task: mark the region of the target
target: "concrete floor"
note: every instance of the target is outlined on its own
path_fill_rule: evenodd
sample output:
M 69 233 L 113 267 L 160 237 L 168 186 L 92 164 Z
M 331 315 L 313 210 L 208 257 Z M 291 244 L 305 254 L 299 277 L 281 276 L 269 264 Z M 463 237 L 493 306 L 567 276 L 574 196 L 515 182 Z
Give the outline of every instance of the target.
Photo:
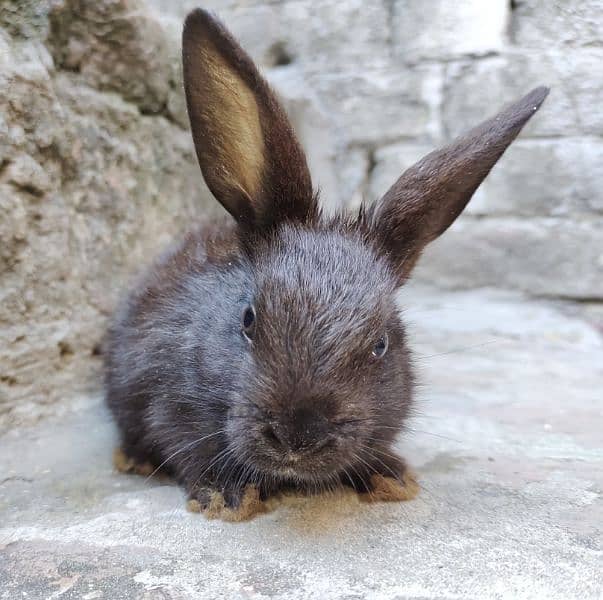
M 601 535 L 603 508 L 600 495 L 603 482 L 603 340 L 595 328 L 550 306 L 500 292 L 445 293 L 410 287 L 402 296 L 417 353 L 422 385 L 418 415 L 400 446 L 419 474 L 424 488 L 419 498 L 405 504 L 362 505 L 353 494 L 309 499 L 288 497 L 276 511 L 244 524 L 229 524 L 186 512 L 182 492 L 172 485 L 114 473 L 110 463 L 115 431 L 98 399 L 59 421 L 48 421 L 30 429 L 10 432 L 1 439 L 0 508 L 0 599 L 127 599 L 284 598 L 289 599 L 518 598 L 575 599 L 599 598 L 603 596 Z

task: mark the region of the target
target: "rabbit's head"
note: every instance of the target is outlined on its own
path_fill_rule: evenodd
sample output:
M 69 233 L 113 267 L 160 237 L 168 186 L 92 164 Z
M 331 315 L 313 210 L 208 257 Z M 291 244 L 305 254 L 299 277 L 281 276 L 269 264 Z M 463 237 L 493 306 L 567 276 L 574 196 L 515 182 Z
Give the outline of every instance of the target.
M 411 404 L 412 376 L 404 329 L 396 302 L 396 290 L 405 282 L 424 247 L 451 226 L 487 174 L 545 98 L 549 90 L 540 87 L 443 149 L 434 151 L 404 173 L 382 198 L 353 216 L 322 217 L 303 152 L 276 97 L 249 58 L 230 35 L 210 14 L 198 9 L 188 16 L 183 33 L 184 81 L 189 115 L 197 155 L 207 186 L 236 221 L 244 259 L 249 268 L 249 288 L 243 291 L 238 332 L 245 340 L 246 356 L 240 360 L 244 380 L 228 411 L 227 428 L 229 442 L 254 469 L 309 482 L 327 479 L 347 466 L 362 460 L 364 450 L 375 445 L 387 445 L 402 428 Z

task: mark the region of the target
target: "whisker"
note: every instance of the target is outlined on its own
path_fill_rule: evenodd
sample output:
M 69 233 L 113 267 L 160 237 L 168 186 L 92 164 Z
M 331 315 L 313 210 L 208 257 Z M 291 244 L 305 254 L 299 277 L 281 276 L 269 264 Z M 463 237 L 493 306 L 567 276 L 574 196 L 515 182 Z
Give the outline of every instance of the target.
M 395 472 L 392 468 L 372 453 L 370 448 L 366 446 L 362 446 L 362 449 L 368 454 L 369 458 L 377 461 L 391 473 L 394 479 L 395 479 L 400 483 L 404 483 L 400 478 L 399 474 Z
M 502 339 L 496 339 L 492 340 L 478 344 L 452 349 L 448 351 L 443 352 L 430 355 L 422 355 L 416 351 L 414 355 L 421 360 L 425 360 L 436 357 L 444 356 L 452 354 L 459 353 L 469 350 L 476 349 L 489 345 L 500 342 L 505 341 Z
M 218 431 L 191 442 L 183 447 L 178 449 L 165 459 L 159 466 L 154 469 L 152 473 L 145 478 L 145 483 L 149 481 L 164 465 L 177 455 L 193 447 L 214 436 L 222 434 L 226 430 L 220 430 Z
M 219 481 L 222 473 L 232 461 L 233 465 L 232 469 L 236 467 L 237 459 L 236 461 L 237 455 L 237 449 L 233 447 L 234 448 L 229 448 L 229 451 L 225 453 L 222 458 L 227 458 L 223 462 L 220 468 L 214 477 L 216 481 Z M 225 477 L 225 480 L 228 480 L 228 477 Z
M 450 441 L 461 444 L 463 443 L 461 440 L 449 437 L 444 435 L 431 432 L 424 431 L 409 427 L 404 427 L 404 431 L 417 434 L 431 435 L 431 436 Z
M 373 467 L 357 454 L 354 454 L 354 458 L 358 461 L 365 465 L 368 469 L 367 473 L 368 473 L 370 479 L 370 475 L 376 471 Z M 367 484 L 364 478 L 360 475 L 360 480 L 365 488 L 368 492 L 371 497 L 373 493 L 371 487 L 370 482 Z M 356 469 L 353 470 L 356 471 Z
M 343 472 L 349 481 L 350 481 L 352 489 L 356 491 L 356 486 L 352 478 L 345 467 L 343 468 Z
M 200 484 L 202 479 L 207 472 L 220 460 L 227 456 L 234 454 L 235 450 L 227 446 L 227 447 L 220 451 L 210 462 L 201 473 L 200 473 L 191 487 L 194 489 Z

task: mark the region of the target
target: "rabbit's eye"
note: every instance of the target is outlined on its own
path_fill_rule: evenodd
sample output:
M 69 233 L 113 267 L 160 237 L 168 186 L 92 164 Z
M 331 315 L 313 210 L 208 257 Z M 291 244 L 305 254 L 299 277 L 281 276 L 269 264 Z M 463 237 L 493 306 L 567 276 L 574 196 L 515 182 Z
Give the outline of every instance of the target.
M 252 340 L 254 334 L 256 318 L 254 306 L 248 305 L 243 311 L 241 320 L 242 330 L 243 335 L 250 341 Z
M 372 355 L 376 358 L 380 358 L 385 355 L 387 351 L 389 342 L 388 341 L 388 337 L 385 333 L 375 344 L 372 351 Z

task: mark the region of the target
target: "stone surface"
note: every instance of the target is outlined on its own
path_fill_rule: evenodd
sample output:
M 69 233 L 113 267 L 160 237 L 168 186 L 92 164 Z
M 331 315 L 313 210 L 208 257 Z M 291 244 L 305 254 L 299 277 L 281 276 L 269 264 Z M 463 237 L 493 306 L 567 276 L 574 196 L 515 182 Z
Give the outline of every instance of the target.
M 575 138 L 560 140 L 519 140 L 510 147 L 504 158 L 492 171 L 468 207 L 468 214 L 485 215 L 514 215 L 526 217 L 549 216 L 563 216 L 570 220 L 603 212 L 603 198 L 600 192 L 603 185 L 603 138 Z
M 0 60 L 0 291 L 0 420 L 3 424 L 32 419 L 58 411 L 76 391 L 98 387 L 98 349 L 106 321 L 125 282 L 196 216 L 217 208 L 203 184 L 195 160 L 189 133 L 163 114 L 145 114 L 156 109 L 161 113 L 167 96 L 143 77 L 143 71 L 155 65 L 139 63 L 140 37 L 132 36 L 132 27 L 119 27 L 119 14 L 105 37 L 88 37 L 105 10 L 127 8 L 123 2 L 96 3 L 80 13 L 74 1 L 56 5 L 50 19 L 63 24 L 56 38 L 46 13 L 35 3 L 38 28 L 29 32 L 2 30 Z M 64 48 L 64 28 L 77 26 L 79 33 L 72 38 L 88 42 L 78 64 L 54 62 L 58 47 Z M 107 48 L 120 48 L 121 64 L 108 79 L 96 62 L 101 55 L 115 63 Z M 26 12 L 29 3 L 12 6 L 30 25 L 35 19 Z M 130 89 L 121 88 L 122 74 L 131 69 Z
M 401 72 L 394 70 L 348 73 L 336 73 L 329 77 L 323 75 L 309 76 L 309 82 L 322 98 L 334 126 L 344 131 L 347 143 L 361 145 L 374 145 L 395 141 L 405 137 L 416 138 L 430 137 L 433 111 L 428 95 L 439 76 L 441 69 L 438 65 L 426 65 L 418 67 L 411 72 Z
M 507 598 L 592 599 L 601 598 L 603 452 L 600 433 L 603 422 L 600 393 L 603 383 L 603 341 L 600 332 L 578 318 L 565 314 L 573 307 L 527 301 L 514 294 L 490 291 L 449 293 L 414 286 L 401 293 L 421 382 L 417 411 L 398 447 L 417 469 L 424 490 L 416 500 L 401 504 L 362 505 L 354 495 L 286 499 L 275 511 L 243 525 L 211 521 L 185 511 L 183 494 L 175 486 L 141 477 L 114 474 L 110 463 L 115 434 L 105 411 L 93 397 L 75 412 L 0 437 L 3 459 L 0 474 L 0 598 L 170 599 L 251 598 L 304 598 L 390 600 L 399 599 Z
M 554 46 L 567 47 L 594 46 L 599 45 L 603 37 L 603 5 L 597 0 L 583 0 L 579 2 L 574 2 L 570 0 L 519 0 L 513 12 L 511 24 L 511 37 L 514 42 L 524 47 L 547 48 Z
M 180 59 L 179 45 L 165 34 L 159 22 L 143 10 L 146 5 L 136 0 L 105 0 L 101 2 L 82 2 L 78 0 L 65 0 L 58 10 L 51 11 L 49 45 L 52 51 L 56 68 L 79 73 L 82 82 L 102 91 L 115 91 L 125 99 L 137 105 L 142 113 L 161 114 L 167 107 L 169 92 L 175 85 Z
M 473 62 L 461 61 L 447 66 L 446 81 L 446 91 L 443 107 L 444 126 L 449 135 L 457 135 L 466 129 L 468 124 L 490 116 L 502 105 L 519 97 L 538 85 L 547 85 L 553 90 L 536 116 L 525 127 L 523 136 L 603 136 L 603 115 L 599 109 L 601 94 L 600 82 L 593 75 L 603 60 L 603 48 L 594 46 L 571 51 L 554 49 L 533 54 L 514 48 L 503 55 Z
M 438 59 L 446 61 L 465 55 L 479 56 L 502 51 L 506 41 L 505 37 L 509 15 L 509 2 L 505 0 L 490 0 L 486 2 L 479 0 L 460 0 L 454 3 L 437 0 L 426 0 L 422 2 L 392 2 L 391 35 L 395 55 L 404 61 L 413 61 L 419 59 Z
M 583 300 L 597 301 L 603 293 L 603 218 L 569 222 L 562 218 L 523 219 L 512 217 L 502 217 L 487 219 L 465 217 L 458 220 L 443 236 L 428 247 L 415 272 L 415 277 L 444 287 L 463 288 L 468 272 L 476 286 L 507 286 L 524 290 L 535 295 L 552 295 L 564 298 L 579 298 Z

